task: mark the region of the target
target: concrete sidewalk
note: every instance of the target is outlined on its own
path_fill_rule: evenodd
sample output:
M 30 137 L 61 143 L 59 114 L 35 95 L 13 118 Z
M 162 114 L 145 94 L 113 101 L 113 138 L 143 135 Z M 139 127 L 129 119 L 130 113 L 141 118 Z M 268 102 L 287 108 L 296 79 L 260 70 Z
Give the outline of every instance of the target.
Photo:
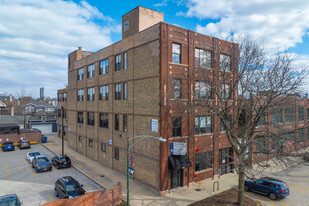
M 230 174 L 224 175 L 219 178 L 209 179 L 196 183 L 192 183 L 189 187 L 187 186 L 175 189 L 167 193 L 163 196 L 159 196 L 156 192 L 136 181 L 130 180 L 130 205 L 147 205 L 151 206 L 158 205 L 169 205 L 173 206 L 188 205 L 195 202 L 236 186 L 237 186 L 237 174 L 232 173 Z M 126 200 L 126 175 L 96 162 L 68 147 L 67 141 L 64 141 L 64 152 L 71 158 L 73 166 L 79 170 L 101 186 L 107 189 L 115 188 L 119 180 L 122 184 L 122 189 L 123 199 Z M 48 141 L 42 145 L 53 152 L 59 154 L 61 153 L 61 138 L 57 137 L 57 135 L 48 135 Z M 219 181 L 219 190 L 214 192 L 213 191 L 213 184 L 215 181 Z

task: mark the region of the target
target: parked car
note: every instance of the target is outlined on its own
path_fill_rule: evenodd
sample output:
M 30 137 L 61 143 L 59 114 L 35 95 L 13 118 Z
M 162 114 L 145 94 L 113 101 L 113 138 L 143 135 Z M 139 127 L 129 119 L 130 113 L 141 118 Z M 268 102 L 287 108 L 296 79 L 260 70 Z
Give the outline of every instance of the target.
M 6 151 L 14 151 L 15 149 L 14 143 L 12 142 L 4 142 L 2 148 L 3 152 Z
M 28 162 L 32 164 L 32 162 L 35 156 L 40 156 L 41 154 L 40 153 L 35 151 L 36 152 L 29 152 L 26 154 L 26 158 Z
M 20 140 L 19 143 L 18 147 L 21 149 L 30 148 L 31 148 L 30 141 L 26 139 L 22 139 L 24 140 Z
M 57 169 L 62 168 L 71 167 L 71 162 L 70 158 L 66 155 L 57 155 L 51 159 L 51 164 L 54 165 Z
M 42 143 L 46 143 L 47 141 L 47 137 L 44 135 L 42 135 L 42 141 L 41 139 Z
M 16 194 L 8 194 L 10 195 L 5 195 L 0 197 L 0 206 L 21 206 L 21 203 L 19 199 Z
M 246 179 L 245 181 L 245 185 L 244 187 L 245 191 L 251 191 L 262 194 L 267 195 L 270 199 L 274 200 L 278 198 L 284 198 L 289 195 L 289 188 L 285 182 L 278 179 L 276 179 L 269 177 L 264 177 L 257 180 L 250 179 Z
M 36 173 L 37 173 L 41 171 L 48 171 L 46 170 L 50 171 L 52 170 L 52 166 L 48 158 L 42 155 L 38 156 L 35 156 L 32 162 L 32 167 L 35 168 Z
M 79 196 L 85 194 L 85 190 L 81 187 L 83 187 L 83 185 L 80 185 L 79 182 L 70 176 L 66 176 L 58 179 L 55 183 L 55 196 L 61 198 L 71 198 Z

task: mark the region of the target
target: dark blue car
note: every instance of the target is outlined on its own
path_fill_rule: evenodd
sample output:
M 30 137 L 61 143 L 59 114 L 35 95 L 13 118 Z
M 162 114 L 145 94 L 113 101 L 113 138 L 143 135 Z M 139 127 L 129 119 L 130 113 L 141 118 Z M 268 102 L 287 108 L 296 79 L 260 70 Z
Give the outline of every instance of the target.
M 289 189 L 286 183 L 283 181 L 269 177 L 264 177 L 257 180 L 250 179 L 246 179 L 245 181 L 245 185 L 244 187 L 245 191 L 251 191 L 265 195 L 267 195 L 270 199 L 274 200 L 278 198 L 284 198 L 289 195 Z
M 14 143 L 12 142 L 4 142 L 2 148 L 3 151 L 14 151 L 15 149 Z
M 8 195 L 5 195 L 0 197 L 0 206 L 21 206 L 20 200 L 19 199 L 16 194 L 12 194 Z
M 41 156 L 35 156 L 32 162 L 32 167 L 35 168 L 36 173 L 40 172 L 41 171 L 48 171 L 46 170 L 50 171 L 52 170 L 52 166 L 49 160 L 49 159 L 44 156 L 40 155 Z

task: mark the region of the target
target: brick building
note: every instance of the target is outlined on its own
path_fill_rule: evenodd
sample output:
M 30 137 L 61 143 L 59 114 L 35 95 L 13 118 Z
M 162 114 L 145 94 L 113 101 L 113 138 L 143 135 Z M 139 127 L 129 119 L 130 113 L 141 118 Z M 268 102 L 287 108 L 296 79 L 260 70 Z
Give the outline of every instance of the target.
M 70 147 L 92 159 L 121 172 L 126 173 L 127 162 L 126 149 L 126 140 L 137 135 L 149 135 L 166 139 L 166 143 L 149 138 L 139 142 L 131 149 L 134 155 L 134 173 L 133 178 L 159 191 L 163 191 L 186 185 L 192 182 L 209 178 L 218 174 L 223 174 L 232 171 L 229 165 L 233 160 L 233 153 L 224 131 L 220 130 L 219 118 L 198 110 L 192 111 L 187 109 L 179 100 L 183 99 L 194 101 L 194 94 L 203 95 L 208 92 L 205 82 L 200 81 L 205 70 L 209 75 L 218 76 L 222 67 L 224 58 L 226 70 L 232 74 L 237 70 L 238 45 L 169 24 L 163 22 L 163 14 L 143 7 L 137 7 L 122 17 L 122 40 L 96 52 L 83 51 L 81 47 L 68 55 L 68 87 L 58 91 L 58 134 L 61 135 L 62 116 L 66 135 Z M 230 102 L 237 96 L 237 91 L 230 91 Z M 151 129 L 151 123 L 158 123 L 158 131 Z M 213 102 L 217 97 L 213 95 Z M 219 83 L 219 79 L 213 79 Z M 136 142 L 132 140 L 131 145 Z

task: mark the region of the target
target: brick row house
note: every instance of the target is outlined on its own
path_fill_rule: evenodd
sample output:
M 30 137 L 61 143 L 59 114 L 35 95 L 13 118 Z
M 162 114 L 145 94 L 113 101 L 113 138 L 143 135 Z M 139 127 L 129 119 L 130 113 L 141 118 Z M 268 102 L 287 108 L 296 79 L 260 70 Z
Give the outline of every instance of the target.
M 234 161 L 233 152 L 224 132 L 220 127 L 219 119 L 203 110 L 188 110 L 185 104 L 178 100 L 194 101 L 196 96 L 202 96 L 209 92 L 206 87 L 206 83 L 202 81 L 202 73 L 206 71 L 210 75 L 217 76 L 222 68 L 222 59 L 228 60 L 228 70 L 232 75 L 237 69 L 238 45 L 169 24 L 163 22 L 163 14 L 143 7 L 137 7 L 122 17 L 122 40 L 96 52 L 83 51 L 81 47 L 68 55 L 68 88 L 58 90 L 58 131 L 59 137 L 64 131 L 70 147 L 77 151 L 98 162 L 126 174 L 127 161 L 126 150 L 127 146 L 126 139 L 141 135 L 149 135 L 166 139 L 166 143 L 153 139 L 147 138 L 135 144 L 131 150 L 134 156 L 134 172 L 131 177 L 156 190 L 163 191 L 187 185 L 192 182 L 209 178 L 219 174 L 224 174 L 232 171 L 230 164 Z M 233 101 L 238 91 L 230 91 L 229 101 Z M 217 96 L 213 95 L 212 100 L 215 104 Z M 158 121 L 158 130 L 153 128 Z M 224 88 L 229 85 L 220 85 Z M 213 79 L 219 83 L 219 79 Z M 129 143 L 134 144 L 137 140 Z M 65 129 L 61 130 L 63 124 Z

